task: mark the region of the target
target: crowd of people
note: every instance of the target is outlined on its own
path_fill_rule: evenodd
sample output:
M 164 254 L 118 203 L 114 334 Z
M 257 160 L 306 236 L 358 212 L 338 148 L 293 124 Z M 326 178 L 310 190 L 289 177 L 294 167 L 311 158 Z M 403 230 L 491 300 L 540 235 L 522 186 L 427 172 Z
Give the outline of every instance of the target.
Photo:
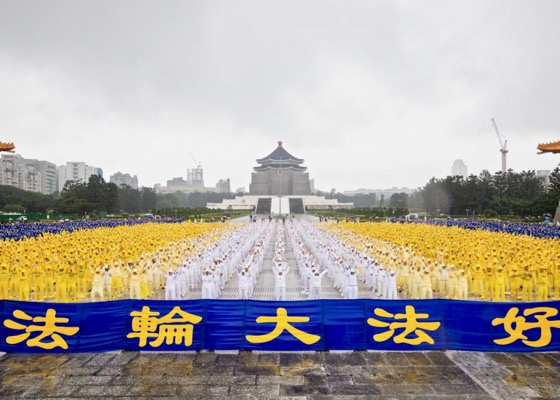
M 500 221 L 483 221 L 472 219 L 453 219 L 429 219 L 425 221 L 420 220 L 412 221 L 412 223 L 423 223 L 433 225 L 451 227 L 457 227 L 469 230 L 484 230 L 492 232 L 498 232 L 516 235 L 524 235 L 539 238 L 553 238 L 560 239 L 560 225 L 527 223 Z
M 369 224 L 322 225 L 323 229 L 330 232 L 365 256 L 360 275 L 366 285 L 379 292 L 376 282 L 380 271 L 384 273 L 388 270 L 394 273 L 397 278 L 397 289 L 412 299 L 428 299 L 434 297 L 466 300 L 471 298 L 489 301 L 543 301 L 560 298 L 560 244 L 557 239 L 545 239 L 484 231 L 475 231 L 426 225 L 392 224 Z
M 170 268 L 175 272 L 185 254 L 201 254 L 222 236 L 236 230 L 231 224 L 195 224 L 187 222 L 180 224 L 143 224 L 106 228 L 80 230 L 15 241 L 0 241 L 0 299 L 26 300 L 67 302 L 84 300 L 88 296 L 95 300 L 107 300 L 122 297 L 147 298 L 164 285 L 167 278 L 162 277 L 162 271 L 167 277 Z M 197 273 L 196 268 L 191 268 L 191 275 Z
M 359 288 L 371 291 L 374 297 L 391 300 L 401 298 L 421 299 L 444 298 L 464 300 L 477 299 L 492 301 L 542 301 L 560 298 L 560 243 L 558 239 L 533 237 L 478 229 L 474 230 L 425 224 L 389 224 L 369 223 L 315 224 L 305 220 L 295 219 L 280 221 L 265 219 L 249 224 L 164 224 L 128 223 L 81 227 L 19 240 L 0 241 L 0 299 L 67 302 L 84 300 L 101 301 L 119 298 L 142 299 L 162 297 L 167 300 L 186 299 L 189 292 L 200 286 L 202 299 L 216 299 L 234 276 L 239 299 L 251 299 L 262 268 L 271 269 L 274 279 L 274 299 L 281 301 L 286 300 L 287 277 L 295 273 L 300 282 L 302 294 L 310 300 L 321 299 L 325 275 L 343 299 L 359 298 Z M 292 249 L 294 260 L 291 269 L 286 258 L 287 243 Z M 265 256 L 271 250 L 272 265 L 265 265 Z
M 0 224 L 0 241 L 8 240 L 15 241 L 42 236 L 45 234 L 57 234 L 65 232 L 72 232 L 80 230 L 85 230 L 101 228 L 113 228 L 123 226 L 132 226 L 147 223 L 178 223 L 183 221 L 176 219 L 152 219 L 143 218 L 139 219 L 134 219 L 112 220 L 105 219 L 95 220 L 85 220 L 45 222 L 33 222 L 27 223 L 17 222 Z

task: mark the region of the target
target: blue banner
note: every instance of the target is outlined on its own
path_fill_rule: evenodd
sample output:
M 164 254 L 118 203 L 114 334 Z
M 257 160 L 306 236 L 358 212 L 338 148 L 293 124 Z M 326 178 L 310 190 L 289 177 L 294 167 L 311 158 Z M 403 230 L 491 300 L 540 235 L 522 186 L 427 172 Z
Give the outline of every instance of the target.
M 93 303 L 56 303 L 0 301 L 0 351 L 26 353 L 71 352 L 93 352 L 123 350 L 144 351 L 247 350 L 280 351 L 329 350 L 451 350 L 517 352 L 560 350 L 560 317 L 558 313 L 559 301 L 523 303 L 493 303 L 437 299 L 417 301 L 403 300 L 341 300 L 287 301 L 283 302 L 230 300 L 156 301 L 127 300 Z

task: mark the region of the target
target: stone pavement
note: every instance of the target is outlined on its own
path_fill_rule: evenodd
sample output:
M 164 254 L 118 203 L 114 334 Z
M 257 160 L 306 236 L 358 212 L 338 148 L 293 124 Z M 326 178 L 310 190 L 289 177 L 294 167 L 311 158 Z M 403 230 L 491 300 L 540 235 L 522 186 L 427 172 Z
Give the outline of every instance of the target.
M 305 400 L 338 399 L 344 400 L 377 399 L 560 399 L 560 353 L 484 353 L 451 352 L 311 352 L 307 353 L 209 352 L 155 353 L 123 352 L 114 353 L 39 355 L 7 354 L 0 358 L 0 399 L 33 398 L 97 399 L 102 398 L 138 399 L 278 399 Z

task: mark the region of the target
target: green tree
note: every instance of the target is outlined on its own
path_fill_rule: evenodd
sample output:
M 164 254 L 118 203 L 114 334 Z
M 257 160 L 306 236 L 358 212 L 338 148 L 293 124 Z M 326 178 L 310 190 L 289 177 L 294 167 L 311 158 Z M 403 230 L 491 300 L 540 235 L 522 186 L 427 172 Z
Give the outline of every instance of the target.
M 143 211 L 148 212 L 148 211 L 156 208 L 157 202 L 157 196 L 155 190 L 151 188 L 143 187 L 140 192 L 141 194 L 141 202 L 140 206 Z
M 123 183 L 118 189 L 118 201 L 119 209 L 125 211 L 129 213 L 140 213 L 140 206 L 141 196 L 139 191 Z
M 482 213 L 489 209 L 490 202 L 493 197 L 496 194 L 497 190 L 493 183 L 493 178 L 488 170 L 483 170 L 478 177 L 479 190 L 475 199 L 477 213 Z
M 106 183 L 103 189 L 104 194 L 103 203 L 103 210 L 113 213 L 118 211 L 118 188 L 116 184 L 112 183 Z
M 94 209 L 94 207 L 87 199 L 88 195 L 87 184 L 77 181 L 68 180 L 65 184 L 60 197 L 55 203 L 54 207 L 56 211 L 63 213 L 73 214 L 77 213 L 81 215 Z
M 95 174 L 89 177 L 87 185 L 86 190 L 85 200 L 90 204 L 93 210 L 100 211 L 107 211 L 106 207 L 106 203 L 105 182 L 103 178 Z
M 389 202 L 389 206 L 392 208 L 404 209 L 408 207 L 408 203 L 409 195 L 405 193 L 395 193 L 390 197 Z
M 549 177 L 550 182 L 548 186 L 548 192 L 551 193 L 556 193 L 560 194 L 560 165 L 559 165 L 552 171 Z
M 444 213 L 448 213 L 450 208 L 450 203 L 449 194 L 445 190 L 442 181 L 437 179 L 434 176 L 426 185 L 423 190 L 423 195 L 425 207 L 427 212 L 431 214 Z

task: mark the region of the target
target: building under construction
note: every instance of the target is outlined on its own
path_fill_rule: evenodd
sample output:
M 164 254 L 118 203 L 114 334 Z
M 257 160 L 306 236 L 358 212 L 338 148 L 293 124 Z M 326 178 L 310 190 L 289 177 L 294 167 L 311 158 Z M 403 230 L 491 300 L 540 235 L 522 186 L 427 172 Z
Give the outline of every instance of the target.
M 194 191 L 194 190 L 199 189 L 204 189 L 203 168 L 199 167 L 191 169 L 187 169 L 187 177 L 186 182 L 188 187 Z

